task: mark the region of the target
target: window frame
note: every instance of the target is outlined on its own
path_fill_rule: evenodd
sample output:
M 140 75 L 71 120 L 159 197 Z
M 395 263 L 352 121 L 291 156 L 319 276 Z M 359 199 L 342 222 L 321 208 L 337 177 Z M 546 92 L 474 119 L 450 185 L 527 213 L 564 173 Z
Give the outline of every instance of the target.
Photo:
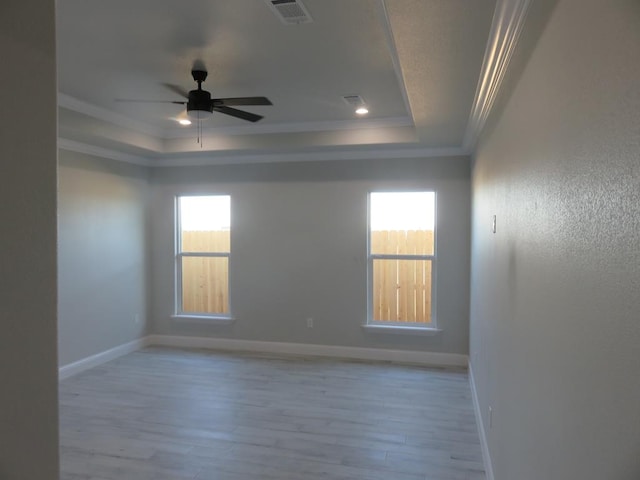
M 174 273 L 175 284 L 174 313 L 171 318 L 177 319 L 214 321 L 221 323 L 229 323 L 235 321 L 232 312 L 231 271 L 231 225 L 232 199 L 230 194 L 226 193 L 205 193 L 201 194 L 179 194 L 174 197 Z M 182 230 L 181 207 L 181 199 L 189 197 L 225 197 L 229 197 L 229 204 L 230 224 L 229 228 L 230 242 L 229 252 L 186 252 L 182 251 Z M 227 313 L 189 312 L 184 311 L 183 304 L 183 284 L 182 273 L 183 257 L 208 258 L 227 258 L 228 266 L 227 283 L 228 287 L 227 300 Z
M 436 189 L 426 190 L 380 190 L 370 191 L 367 196 L 367 314 L 366 323 L 361 326 L 367 330 L 378 333 L 402 333 L 432 335 L 442 331 L 438 326 L 437 319 L 436 296 L 437 258 L 438 228 L 437 229 L 438 195 Z M 372 247 L 371 196 L 376 193 L 433 193 L 434 201 L 433 255 L 406 254 L 374 254 L 370 251 Z M 427 323 L 387 321 L 373 321 L 373 304 L 374 260 L 429 260 L 431 264 L 431 308 L 430 315 L 431 321 Z

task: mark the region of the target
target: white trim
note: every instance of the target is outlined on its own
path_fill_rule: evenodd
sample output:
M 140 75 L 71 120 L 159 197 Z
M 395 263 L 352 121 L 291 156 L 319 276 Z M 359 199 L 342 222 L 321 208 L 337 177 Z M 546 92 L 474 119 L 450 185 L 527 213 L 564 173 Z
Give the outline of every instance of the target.
M 236 126 L 216 127 L 204 128 L 203 133 L 206 139 L 207 134 L 214 135 L 225 135 L 229 136 L 238 135 L 289 133 L 354 130 L 362 129 L 404 127 L 414 125 L 410 116 L 403 116 L 373 119 L 355 118 L 350 120 L 282 123 L 272 124 L 264 123 Z M 195 136 L 193 130 L 179 127 L 165 128 L 157 128 L 146 123 L 89 103 L 77 99 L 67 94 L 58 93 L 58 106 L 88 116 L 161 139 L 188 138 Z M 402 93 L 406 97 L 406 91 Z M 405 87 L 402 82 L 401 87 Z
M 85 102 L 63 93 L 58 93 L 57 100 L 59 107 L 79 113 L 110 123 L 156 137 L 161 137 L 162 131 L 142 121 L 132 119 L 128 117 L 95 105 Z
M 149 345 L 149 337 L 143 337 L 138 339 L 90 356 L 63 366 L 58 368 L 58 380 L 63 380 L 91 368 L 95 367 L 132 352 L 136 351 Z
M 299 122 L 295 123 L 256 123 L 248 125 L 215 127 L 205 127 L 202 131 L 203 139 L 207 140 L 208 136 L 218 136 L 223 135 L 227 136 L 242 135 L 290 133 L 326 132 L 352 130 L 406 127 L 414 127 L 413 122 L 410 117 L 390 117 L 374 119 L 358 119 L 334 121 Z M 163 139 L 188 138 L 194 137 L 193 129 L 175 128 L 165 129 Z
M 71 363 L 59 367 L 58 372 L 59 382 L 72 376 L 148 346 L 166 346 L 186 348 L 200 348 L 227 351 L 246 351 L 253 352 L 327 357 L 339 359 L 354 359 L 378 361 L 385 361 L 443 367 L 465 367 L 469 365 L 468 356 L 461 354 L 414 351 L 409 351 L 356 347 L 244 340 L 210 337 L 194 337 L 163 335 L 152 334 Z M 481 442 L 485 438 L 481 430 Z M 474 395 L 474 405 L 478 404 Z M 483 445 L 483 456 L 485 447 L 486 441 Z M 471 392 L 475 392 L 473 385 Z
M 427 336 L 434 336 L 442 332 L 442 329 L 427 327 L 421 327 L 401 325 L 384 325 L 371 323 L 369 324 L 362 324 L 361 327 L 365 330 L 373 333 L 418 335 Z
M 468 363 L 468 356 L 461 354 L 415 351 L 407 351 L 343 346 L 259 341 L 242 340 L 214 337 L 194 337 L 163 335 L 151 335 L 148 337 L 150 345 L 157 345 L 188 348 L 201 348 L 219 350 L 228 350 L 283 354 L 316 356 L 338 358 L 383 361 L 417 364 L 430 366 L 466 367 Z
M 433 194 L 433 253 L 429 255 L 407 254 L 378 254 L 372 253 L 372 237 L 373 233 L 372 218 L 372 196 L 379 193 L 393 194 L 402 192 L 391 192 L 369 191 L 367 198 L 367 317 L 367 322 L 361 326 L 366 330 L 377 333 L 406 334 L 412 334 L 430 336 L 436 335 L 442 331 L 438 327 L 436 314 L 437 310 L 436 300 L 437 270 L 437 252 L 438 224 L 437 220 L 438 194 L 436 190 L 428 190 L 424 191 L 414 191 L 414 193 Z M 383 322 L 374 320 L 374 268 L 376 260 L 403 260 L 426 261 L 430 262 L 430 293 L 431 297 L 430 312 L 431 321 L 429 326 L 406 322 Z
M 451 148 L 421 148 L 391 149 L 387 150 L 378 148 L 359 149 L 353 151 L 337 150 L 292 153 L 266 154 L 232 155 L 217 154 L 212 152 L 190 156 L 167 156 L 151 160 L 149 165 L 157 167 L 196 166 L 282 162 L 323 161 L 387 159 L 422 158 L 468 156 L 468 153 L 461 148 L 455 147 Z
M 182 322 L 199 322 L 214 325 L 225 325 L 230 324 L 235 322 L 235 317 L 227 317 L 207 315 L 185 314 L 175 314 L 171 315 L 171 319 L 175 321 Z
M 103 158 L 149 167 L 199 166 L 280 162 L 325 161 L 354 160 L 424 158 L 468 156 L 468 152 L 456 147 L 450 148 L 430 148 L 368 149 L 352 151 L 339 150 L 291 153 L 271 154 L 227 155 L 214 152 L 208 152 L 191 156 L 174 156 L 167 154 L 163 157 L 145 157 L 133 155 L 64 138 L 58 138 L 58 148 L 65 150 L 97 156 Z
M 494 480 L 494 476 L 490 454 L 485 430 L 482 418 L 473 370 L 471 363 L 469 361 L 468 370 L 469 382 L 472 395 L 472 399 L 480 440 L 483 459 L 487 480 Z
M 146 158 L 128 154 L 121 152 L 91 145 L 63 138 L 58 138 L 57 145 L 59 149 L 82 153 L 99 157 L 147 167 L 153 165 L 152 161 Z
M 479 136 L 487 120 L 503 80 L 525 22 L 531 0 L 498 0 L 493 19 L 475 98 L 472 107 L 463 142 L 464 151 L 470 152 L 474 149 Z

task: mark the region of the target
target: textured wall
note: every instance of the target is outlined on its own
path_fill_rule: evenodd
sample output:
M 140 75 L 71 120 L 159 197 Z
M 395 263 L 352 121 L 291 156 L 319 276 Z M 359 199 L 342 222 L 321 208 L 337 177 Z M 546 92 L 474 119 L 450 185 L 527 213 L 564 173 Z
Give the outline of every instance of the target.
M 468 350 L 468 295 L 470 190 L 468 157 L 387 161 L 352 161 L 248 165 L 176 169 L 156 169 L 152 171 L 152 300 L 151 309 L 155 332 L 164 334 L 229 337 L 239 339 L 432 351 L 466 354 Z M 360 326 L 366 321 L 366 278 L 367 192 L 377 189 L 435 189 L 438 193 L 438 241 L 437 301 L 438 323 L 445 331 L 434 337 L 366 333 Z M 174 197 L 180 194 L 209 194 L 214 193 L 232 195 L 232 243 L 230 273 L 232 312 L 237 321 L 232 326 L 218 327 L 202 322 L 175 321 L 169 318 L 174 311 Z M 314 317 L 314 329 L 306 328 L 306 317 Z
M 61 366 L 126 343 L 142 336 L 146 330 L 146 303 L 147 299 L 146 276 L 146 201 L 148 190 L 148 173 L 144 168 L 62 150 L 59 154 L 59 308 L 59 362 Z
M 473 181 L 471 330 L 471 359 L 496 480 L 542 480 L 634 480 L 640 477 L 640 64 L 640 2 L 627 0 L 560 0 L 497 120 L 486 133 L 475 156 Z M 491 216 L 497 215 L 497 234 L 491 234 Z M 493 407 L 492 429 L 488 417 L 488 407 Z
M 0 117 L 0 270 L 0 322 L 2 329 L 0 336 L 0 478 L 10 480 L 55 480 L 58 476 L 56 320 L 56 85 L 54 1 L 4 0 L 0 6 L 0 58 L 3 66 L 0 78 L 2 113 Z

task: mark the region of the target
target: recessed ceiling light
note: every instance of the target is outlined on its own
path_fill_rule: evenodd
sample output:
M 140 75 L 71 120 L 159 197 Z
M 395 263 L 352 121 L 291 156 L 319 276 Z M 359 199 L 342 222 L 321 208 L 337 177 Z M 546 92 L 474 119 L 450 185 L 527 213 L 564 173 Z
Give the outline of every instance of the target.
M 355 113 L 359 115 L 365 115 L 369 113 L 369 110 L 365 107 L 359 107 L 359 108 L 355 110 Z
M 191 120 L 187 119 L 180 119 L 179 118 L 178 123 L 185 126 L 191 125 Z

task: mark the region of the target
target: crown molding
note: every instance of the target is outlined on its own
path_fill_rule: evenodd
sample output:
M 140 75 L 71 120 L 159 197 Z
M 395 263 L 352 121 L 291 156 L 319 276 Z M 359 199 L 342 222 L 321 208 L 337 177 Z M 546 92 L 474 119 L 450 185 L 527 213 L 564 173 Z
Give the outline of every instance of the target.
M 151 126 L 144 122 L 139 121 L 117 113 L 77 99 L 64 93 L 58 93 L 58 107 L 64 108 L 82 114 L 110 123 L 155 137 L 162 137 L 162 130 Z
M 463 149 L 469 152 L 474 150 L 478 139 L 485 125 L 501 86 L 524 25 L 530 4 L 534 0 L 498 0 L 495 11 L 485 53 L 478 86 L 463 141 Z
M 153 163 L 150 159 L 117 151 L 83 143 L 72 140 L 62 138 L 58 138 L 57 145 L 59 149 L 96 156 L 99 157 L 123 162 L 148 167 L 153 165 Z
M 296 133 L 350 130 L 414 126 L 410 117 L 389 117 L 374 119 L 360 119 L 332 121 L 305 122 L 270 124 L 257 124 L 237 126 L 203 128 L 202 136 L 211 136 L 224 135 L 229 136 L 238 135 Z M 194 137 L 193 131 L 188 128 L 165 130 L 163 138 L 169 139 Z
M 271 124 L 257 124 L 234 126 L 203 128 L 202 134 L 206 136 L 225 135 L 229 136 L 238 135 L 293 133 L 351 130 L 413 126 L 413 122 L 409 116 L 372 119 L 359 119 L 335 121 L 304 122 Z M 145 123 L 91 104 L 62 93 L 58 93 L 58 106 L 88 116 L 161 139 L 189 138 L 194 135 L 190 128 L 180 128 L 162 129 L 153 127 Z
M 333 150 L 327 151 L 276 153 L 259 153 L 244 155 L 227 155 L 210 152 L 188 156 L 145 157 L 133 155 L 64 138 L 58 138 L 58 148 L 64 150 L 91 155 L 99 157 L 146 167 L 168 167 L 205 166 L 239 164 L 320 161 L 391 159 L 426 158 L 467 156 L 469 153 L 458 147 L 442 148 L 417 148 L 375 149 L 369 148 L 350 151 L 344 150 Z
M 386 149 L 374 148 L 360 149 L 352 151 L 340 150 L 305 152 L 273 153 L 242 155 L 212 155 L 211 152 L 195 156 L 176 156 L 154 159 L 150 161 L 152 167 L 174 167 L 240 164 L 317 161 L 364 160 L 448 157 L 467 156 L 469 153 L 458 147 L 449 148 L 410 148 Z

